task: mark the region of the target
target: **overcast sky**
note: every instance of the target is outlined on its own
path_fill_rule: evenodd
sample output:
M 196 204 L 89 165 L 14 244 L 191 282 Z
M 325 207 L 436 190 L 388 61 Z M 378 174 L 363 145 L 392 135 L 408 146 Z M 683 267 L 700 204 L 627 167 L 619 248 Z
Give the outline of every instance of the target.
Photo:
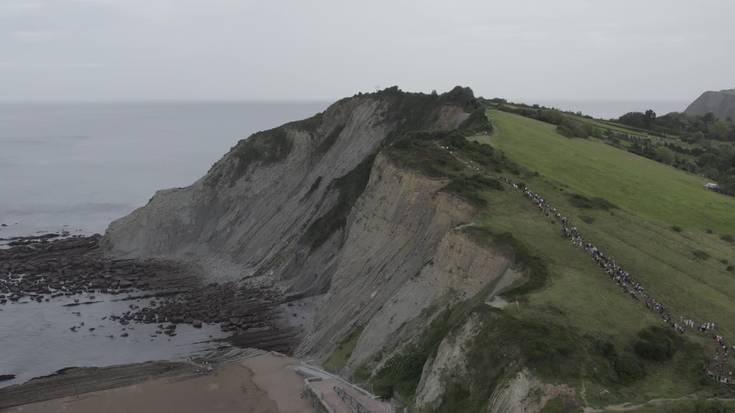
M 540 99 L 691 100 L 705 90 L 735 87 L 735 0 L 565 0 L 511 1 L 291 0 L 0 0 L 0 100 L 144 100 L 151 99 L 222 100 L 313 100 L 330 99 L 397 84 L 405 90 L 442 91 L 458 84 L 471 86 L 479 96 Z

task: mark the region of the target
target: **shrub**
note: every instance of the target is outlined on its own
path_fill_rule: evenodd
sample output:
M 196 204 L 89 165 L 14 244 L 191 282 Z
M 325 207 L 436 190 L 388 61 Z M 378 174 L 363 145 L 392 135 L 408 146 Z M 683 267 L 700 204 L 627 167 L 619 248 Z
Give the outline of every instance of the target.
M 641 362 L 633 355 L 627 352 L 617 356 L 614 360 L 614 368 L 619 378 L 622 383 L 631 383 L 645 377 L 646 373 L 645 369 Z
M 285 127 L 281 127 L 255 133 L 250 138 L 239 141 L 231 150 L 231 157 L 236 161 L 235 166 L 230 179 L 230 185 L 234 185 L 235 182 L 247 173 L 251 166 L 258 165 L 267 165 L 284 160 L 291 152 L 293 145 L 292 141 L 288 138 Z
M 502 250 L 513 258 L 514 264 L 520 267 L 528 277 L 526 282 L 501 294 L 508 299 L 524 295 L 542 288 L 547 283 L 549 276 L 549 270 L 544 260 L 537 256 L 533 255 L 526 245 L 517 239 L 510 232 L 496 234 L 485 228 L 474 227 L 470 227 L 465 229 L 474 239 L 483 244 L 490 245 Z
M 444 189 L 444 190 L 458 195 L 476 205 L 482 206 L 486 205 L 486 201 L 477 193 L 483 190 L 489 189 L 502 191 L 504 188 L 500 182 L 494 179 L 481 175 L 474 175 L 469 177 L 463 176 L 453 179 Z
M 392 397 L 396 391 L 403 396 L 412 398 L 414 394 L 422 373 L 423 367 L 427 359 L 427 355 L 414 346 L 400 354 L 389 359 L 385 364 L 378 372 L 375 379 L 371 381 L 375 394 L 381 397 L 386 398 Z
M 590 216 L 584 215 L 580 215 L 579 218 L 584 222 L 587 224 L 592 224 L 595 220 L 595 218 Z
M 644 359 L 658 362 L 670 360 L 676 352 L 681 344 L 681 338 L 670 330 L 662 327 L 653 326 L 642 330 L 638 333 L 638 337 L 633 346 L 635 353 L 640 357 Z
M 603 198 L 598 197 L 588 198 L 584 196 L 577 194 L 571 194 L 567 197 L 572 206 L 582 209 L 593 209 L 608 210 L 617 208 L 618 207 L 608 201 Z
M 710 258 L 710 256 L 707 252 L 700 250 L 694 250 L 692 252 L 695 258 L 699 260 L 706 260 Z
M 595 131 L 593 127 L 585 123 L 572 120 L 566 117 L 561 123 L 557 125 L 557 132 L 564 136 L 572 138 L 576 137 L 581 138 L 587 138 L 590 136 L 594 135 Z
M 374 156 L 370 156 L 364 160 L 353 169 L 342 177 L 336 179 L 329 184 L 329 189 L 333 188 L 337 190 L 339 195 L 336 204 L 322 216 L 315 220 L 307 229 L 302 237 L 302 242 L 308 245 L 313 249 L 318 248 L 328 240 L 331 235 L 345 226 L 347 217 L 353 206 L 366 187 L 370 173 L 374 160 Z

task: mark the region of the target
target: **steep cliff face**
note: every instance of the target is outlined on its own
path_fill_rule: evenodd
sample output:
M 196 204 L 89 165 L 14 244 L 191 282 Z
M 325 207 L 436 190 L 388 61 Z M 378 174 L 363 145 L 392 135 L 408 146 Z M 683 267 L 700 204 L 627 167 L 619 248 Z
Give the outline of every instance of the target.
M 443 95 L 406 94 L 395 89 L 343 99 L 316 116 L 256 134 L 238 143 L 202 178 L 189 187 L 159 191 L 146 206 L 111 224 L 103 240 L 110 254 L 129 258 L 164 257 L 199 265 L 210 280 L 238 280 L 271 285 L 291 301 L 301 300 L 309 304 L 288 309 L 308 319 L 295 353 L 324 362 L 346 337 L 355 337 L 348 354 L 338 368 L 348 376 L 369 363 L 376 370 L 409 344 L 445 309 L 479 297 L 492 305 L 498 292 L 518 279 L 508 255 L 478 242 L 464 229 L 472 226 L 476 211 L 473 203 L 456 195 L 456 183 L 441 174 L 427 173 L 422 162 L 437 162 L 451 168 L 465 165 L 451 155 L 451 149 L 432 140 L 438 134 L 451 137 L 450 131 L 475 132 L 474 119 L 487 120 L 468 89 L 457 88 Z M 462 372 L 466 365 L 463 344 L 475 336 L 477 323 L 475 316 L 444 341 L 432 359 L 426 361 L 417 395 L 418 406 L 437 407 L 443 398 L 446 368 Z M 422 149 L 431 148 L 439 158 L 411 158 L 411 168 L 384 150 L 409 135 Z
M 197 262 L 211 279 L 239 279 L 243 277 L 263 276 L 274 279 L 290 293 L 311 294 L 327 291 L 337 252 L 344 242 L 346 219 L 368 180 L 375 155 L 389 140 L 407 130 L 445 130 L 455 128 L 469 116 L 468 107 L 474 99 L 470 91 L 459 88 L 439 96 L 403 93 L 395 89 L 344 99 L 314 117 L 255 134 L 239 143 L 202 178 L 189 187 L 160 191 L 142 208 L 111 224 L 105 236 L 105 244 L 112 254 L 128 257 L 146 257 L 161 256 Z
M 326 355 L 338 339 L 354 329 L 362 330 L 348 363 L 348 371 L 358 366 L 379 349 L 392 348 L 410 336 L 414 330 L 410 324 L 425 321 L 422 315 L 432 306 L 444 300 L 443 304 L 467 299 L 504 275 L 510 263 L 506 256 L 477 245 L 459 229 L 471 221 L 474 211 L 472 206 L 443 190 L 448 181 L 441 179 L 433 179 L 419 173 L 402 169 L 381 155 L 377 158 L 367 187 L 350 214 L 346 241 L 337 258 L 336 267 L 331 279 L 331 287 L 321 300 L 316 313 L 313 330 L 298 351 L 318 356 Z
M 735 89 L 716 91 L 706 91 L 686 108 L 685 113 L 693 115 L 703 115 L 711 112 L 718 118 L 724 120 L 728 118 L 735 119 Z

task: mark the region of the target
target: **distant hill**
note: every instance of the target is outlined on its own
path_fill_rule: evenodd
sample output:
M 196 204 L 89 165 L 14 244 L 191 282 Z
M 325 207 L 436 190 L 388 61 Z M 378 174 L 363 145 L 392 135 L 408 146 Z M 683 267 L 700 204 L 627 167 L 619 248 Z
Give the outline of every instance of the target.
M 728 118 L 735 119 L 735 88 L 730 90 L 714 91 L 709 91 L 705 92 L 697 99 L 686 108 L 685 113 L 695 115 L 703 115 L 711 111 L 717 117 L 724 120 Z

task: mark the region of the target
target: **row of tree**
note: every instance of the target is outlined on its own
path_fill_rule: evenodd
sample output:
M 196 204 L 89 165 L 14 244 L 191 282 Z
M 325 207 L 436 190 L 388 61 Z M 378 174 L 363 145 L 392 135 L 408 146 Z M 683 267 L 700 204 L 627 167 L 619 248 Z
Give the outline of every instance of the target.
M 718 183 L 722 192 L 726 194 L 735 196 L 735 146 L 729 145 L 707 146 L 703 148 L 697 148 L 687 149 L 670 143 L 660 144 L 655 143 L 648 139 L 634 137 L 630 137 L 631 144 L 628 150 L 639 155 L 694 173 L 711 178 Z
M 569 137 L 587 138 L 592 137 L 601 138 L 639 155 L 694 173 L 705 176 L 717 182 L 724 193 L 735 196 L 735 145 L 729 143 L 718 143 L 713 141 L 728 141 L 735 142 L 735 125 L 727 121 L 718 120 L 711 114 L 696 116 L 675 112 L 659 117 L 652 109 L 645 112 L 631 112 L 619 118 L 617 122 L 658 135 L 673 135 L 679 138 L 683 143 L 675 143 L 668 139 L 664 142 L 657 143 L 650 139 L 634 136 L 595 126 L 591 123 L 565 112 L 559 110 L 536 105 L 509 104 L 504 101 L 487 101 L 499 109 L 555 125 L 559 133 Z M 626 140 L 630 145 L 618 145 L 620 140 Z
M 711 112 L 700 116 L 674 112 L 659 117 L 652 109 L 645 112 L 630 112 L 620 117 L 617 121 L 626 125 L 653 132 L 667 134 L 675 134 L 690 142 L 699 142 L 706 140 L 735 141 L 735 126 L 731 119 L 722 120 L 716 118 Z

